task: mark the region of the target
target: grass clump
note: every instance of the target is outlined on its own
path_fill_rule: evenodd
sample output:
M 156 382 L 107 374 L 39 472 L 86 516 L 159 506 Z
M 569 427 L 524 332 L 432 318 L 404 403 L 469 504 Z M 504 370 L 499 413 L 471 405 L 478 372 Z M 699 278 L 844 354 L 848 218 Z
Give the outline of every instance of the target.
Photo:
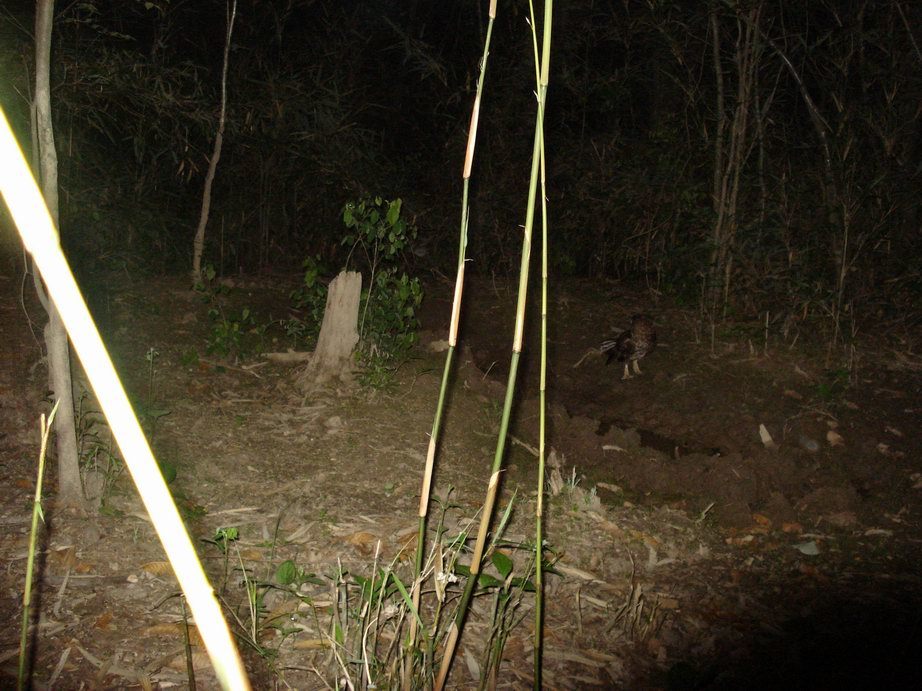
M 438 671 L 440 655 L 453 628 L 464 580 L 472 576 L 470 566 L 474 533 L 471 524 L 450 530 L 448 515 L 460 507 L 436 497 L 440 511 L 433 526 L 436 537 L 417 581 L 412 566 L 405 558 L 408 545 L 387 562 L 380 540 L 374 544 L 374 555 L 366 564 L 337 561 L 315 572 L 298 563 L 296 555 L 282 553 L 292 547 L 277 538 L 262 546 L 269 549 L 268 559 L 249 557 L 253 550 L 242 547 L 243 534 L 236 528 L 221 529 L 203 541 L 219 553 L 219 565 L 213 570 L 221 599 L 238 640 L 264 660 L 268 670 L 284 685 L 286 669 L 311 669 L 332 688 L 431 688 Z M 495 536 L 490 542 L 484 569 L 476 576 L 476 609 L 486 625 L 470 649 L 479 651 L 467 662 L 475 667 L 482 684 L 496 683 L 504 648 L 515 631 L 534 609 L 535 545 L 506 539 L 504 534 L 515 500 L 507 506 Z M 412 600 L 414 585 L 422 593 L 418 606 Z

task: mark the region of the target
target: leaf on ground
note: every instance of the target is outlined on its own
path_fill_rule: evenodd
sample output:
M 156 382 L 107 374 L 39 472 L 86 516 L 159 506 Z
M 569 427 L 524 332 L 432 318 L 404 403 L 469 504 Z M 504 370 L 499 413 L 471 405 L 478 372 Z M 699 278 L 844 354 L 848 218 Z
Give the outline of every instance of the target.
M 161 623 L 150 626 L 143 630 L 143 635 L 148 636 L 155 636 L 168 638 L 182 642 L 184 638 L 183 630 L 184 626 L 182 622 L 173 622 L 171 623 Z M 203 642 L 197 628 L 193 623 L 188 626 L 190 644 L 194 646 L 203 646 Z
M 318 638 L 314 638 L 310 639 L 300 639 L 294 642 L 292 647 L 297 650 L 315 650 L 328 648 L 329 644 L 326 640 Z
M 311 530 L 312 524 L 307 524 L 299 527 L 295 531 L 285 538 L 285 542 L 292 543 L 303 544 L 312 540 Z
M 842 511 L 823 515 L 822 519 L 826 521 L 835 527 L 844 528 L 850 527 L 856 525 L 858 521 L 856 514 L 850 511 Z
M 817 556 L 820 552 L 819 547 L 815 541 L 811 540 L 793 545 L 795 549 L 808 556 Z
M 152 575 L 159 576 L 168 576 L 172 575 L 172 567 L 168 561 L 153 561 L 145 563 L 141 567 L 142 570 Z
M 758 431 L 759 431 L 760 440 L 765 448 L 770 449 L 776 449 L 777 447 L 770 433 L 767 428 L 764 424 L 760 423 Z
M 210 659 L 207 653 L 201 652 L 194 652 L 191 654 L 192 666 L 196 671 L 205 670 L 210 670 L 212 667 Z M 175 671 L 185 672 L 187 668 L 186 663 L 186 657 L 184 653 L 176 656 L 170 660 L 169 667 Z
M 357 550 L 364 554 L 370 554 L 378 541 L 379 537 L 371 533 L 363 531 L 358 531 L 347 536 L 345 540 L 347 544 L 354 546 Z
M 478 680 L 480 679 L 480 666 L 471 652 L 469 648 L 465 647 L 464 652 L 464 660 L 468 670 L 471 679 Z
M 753 513 L 752 518 L 755 524 L 752 532 L 759 533 L 767 533 L 772 529 L 773 523 L 769 517 L 759 513 Z
M 751 534 L 740 536 L 730 536 L 725 539 L 725 543 L 729 545 L 742 546 L 750 543 L 755 540 L 755 536 Z
M 397 557 L 397 561 L 404 562 L 414 558 L 418 537 L 417 533 L 411 536 L 401 537 L 397 535 L 397 541 L 400 547 Z
M 875 528 L 871 528 L 864 532 L 864 536 L 870 537 L 875 536 L 891 537 L 893 535 L 893 531 L 888 529 Z

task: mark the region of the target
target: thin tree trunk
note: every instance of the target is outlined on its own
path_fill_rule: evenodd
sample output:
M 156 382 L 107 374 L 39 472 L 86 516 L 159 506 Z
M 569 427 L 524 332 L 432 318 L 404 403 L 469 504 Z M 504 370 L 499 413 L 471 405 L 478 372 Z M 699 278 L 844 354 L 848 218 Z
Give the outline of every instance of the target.
M 712 206 L 715 216 L 709 266 L 707 274 L 706 306 L 712 318 L 715 313 L 719 294 L 719 282 L 721 274 L 721 254 L 724 241 L 725 183 L 724 171 L 726 167 L 724 149 L 724 134 L 726 127 L 725 95 L 723 73 L 720 55 L 721 38 L 716 3 L 712 1 L 709 8 L 709 17 L 712 39 L 712 59 L 715 78 L 716 94 L 716 125 L 714 139 L 714 153 L 712 187 Z
M 63 505 L 80 508 L 84 504 L 79 469 L 69 349 L 66 331 L 55 306 L 48 298 L 33 266 L 33 274 L 39 296 L 49 316 L 49 320 L 44 330 L 49 374 L 49 385 L 59 406 L 54 425 L 58 468 L 58 498 Z M 35 146 L 38 152 L 39 173 L 43 195 L 56 229 L 59 221 L 57 169 L 57 161 L 51 115 L 50 96 L 50 56 L 54 7 L 54 0 L 38 0 L 36 8 L 36 64 L 34 118 Z
M 205 231 L 210 211 L 212 188 L 218 162 L 221 155 L 226 117 L 227 91 L 226 87 L 230 44 L 235 20 L 237 2 L 233 0 L 227 19 L 227 30 L 223 58 L 223 64 L 221 82 L 221 106 L 218 127 L 213 150 L 205 180 L 200 217 L 193 244 L 193 265 L 192 274 L 193 280 L 199 280 L 201 276 L 201 261 L 204 247 Z
M 714 44 L 713 55 L 717 93 L 718 120 L 715 144 L 713 187 L 713 201 L 716 218 L 712 235 L 713 247 L 711 253 L 708 278 L 707 306 L 713 319 L 721 307 L 725 311 L 728 305 L 732 274 L 733 252 L 739 220 L 738 215 L 740 199 L 741 175 L 753 145 L 749 124 L 749 112 L 756 97 L 754 88 L 759 57 L 757 31 L 761 7 L 757 5 L 749 9 L 746 16 L 737 15 L 737 38 L 735 43 L 736 91 L 733 118 L 728 125 L 725 109 L 725 91 L 723 70 L 721 64 L 719 22 L 716 6 L 712 4 L 710 18 Z

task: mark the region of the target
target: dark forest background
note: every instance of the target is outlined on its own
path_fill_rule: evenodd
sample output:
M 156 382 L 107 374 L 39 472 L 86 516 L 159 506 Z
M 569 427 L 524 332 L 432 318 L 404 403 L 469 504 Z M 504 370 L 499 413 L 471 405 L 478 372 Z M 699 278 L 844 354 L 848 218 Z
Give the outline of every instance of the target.
M 847 340 L 871 322 L 881 328 L 919 323 L 922 155 L 922 3 L 895 0 L 699 1 L 556 2 L 546 134 L 553 277 L 610 277 L 649 287 L 715 317 L 769 318 L 782 330 L 793 320 L 813 322 L 827 339 Z M 220 273 L 297 271 L 305 257 L 318 255 L 333 265 L 342 258 L 342 205 L 368 195 L 401 199 L 420 231 L 406 259 L 419 271 L 451 271 L 456 259 L 462 160 L 487 19 L 481 0 L 240 1 L 228 74 L 228 118 L 209 224 L 206 258 Z M 58 2 L 53 47 L 53 104 L 60 163 L 62 238 L 76 265 L 188 272 L 205 174 L 216 128 L 227 5 L 213 0 Z M 518 263 L 534 118 L 534 68 L 526 2 L 499 2 L 472 183 L 470 243 L 471 269 L 490 275 L 512 272 Z M 32 2 L 0 6 L 0 100 L 25 143 L 29 138 L 29 78 L 34 63 Z

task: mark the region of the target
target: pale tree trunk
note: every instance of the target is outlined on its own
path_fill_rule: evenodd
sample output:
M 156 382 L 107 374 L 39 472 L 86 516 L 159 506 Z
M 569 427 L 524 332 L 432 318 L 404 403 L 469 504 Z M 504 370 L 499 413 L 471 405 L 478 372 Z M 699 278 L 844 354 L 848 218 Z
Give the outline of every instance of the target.
M 66 331 L 55 306 L 48 298 L 33 265 L 33 276 L 39 297 L 49 316 L 49 320 L 44 330 L 50 387 L 59 406 L 54 423 L 58 470 L 58 496 L 61 504 L 72 507 L 83 507 L 83 498 L 79 467 L 69 349 Z M 59 221 L 58 200 L 57 163 L 51 115 L 50 96 L 50 55 L 54 6 L 54 0 L 38 0 L 36 12 L 36 66 L 34 116 L 35 147 L 38 153 L 39 173 L 43 195 L 56 228 Z
M 225 127 L 227 95 L 226 87 L 229 55 L 229 50 L 236 13 L 236 0 L 233 0 L 228 13 L 226 38 L 223 57 L 223 64 L 221 82 L 221 105 L 218 126 L 212 155 L 210 159 L 204 187 L 200 217 L 193 244 L 193 261 L 192 278 L 196 281 L 201 280 L 201 263 L 204 245 L 205 231 L 210 211 L 212 188 L 218 162 L 221 155 Z

